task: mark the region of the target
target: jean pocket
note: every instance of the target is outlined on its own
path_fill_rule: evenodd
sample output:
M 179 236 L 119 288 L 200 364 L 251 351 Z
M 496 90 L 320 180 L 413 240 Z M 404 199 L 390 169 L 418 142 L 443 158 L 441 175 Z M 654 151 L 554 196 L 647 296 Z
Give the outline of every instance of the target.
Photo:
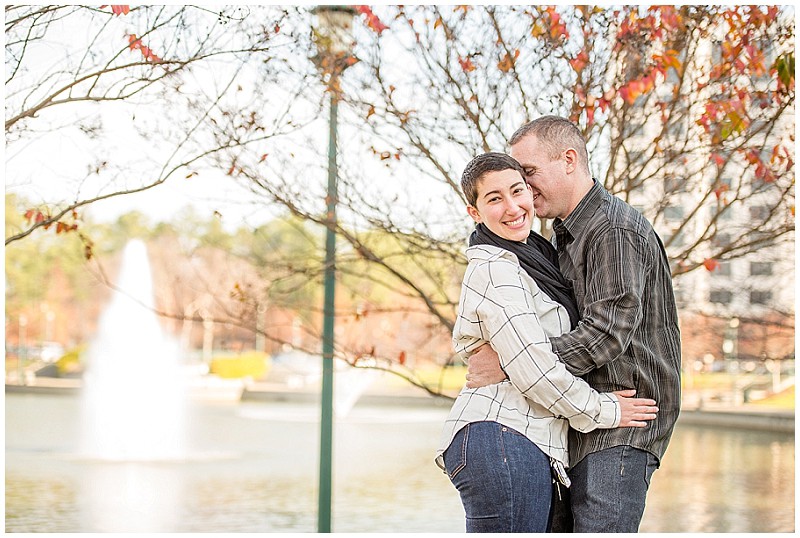
M 443 455 L 446 472 L 451 481 L 455 479 L 459 472 L 465 468 L 467 463 L 467 446 L 469 434 L 469 424 L 467 424 L 456 434 Z

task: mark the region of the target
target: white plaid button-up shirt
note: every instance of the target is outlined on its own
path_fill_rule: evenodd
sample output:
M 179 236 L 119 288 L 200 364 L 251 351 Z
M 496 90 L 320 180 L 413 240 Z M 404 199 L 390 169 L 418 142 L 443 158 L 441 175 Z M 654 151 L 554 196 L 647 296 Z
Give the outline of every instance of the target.
M 524 271 L 513 253 L 491 245 L 477 245 L 467 249 L 468 266 L 463 281 L 457 317 L 453 333 L 455 351 L 465 360 L 481 345 L 489 342 L 499 356 L 501 365 L 509 378 L 504 382 L 475 389 L 463 388 L 446 419 L 436 459 L 437 464 L 443 468 L 443 454 L 458 431 L 469 422 L 496 421 L 523 434 L 554 460 L 568 466 L 567 433 L 569 425 L 582 432 L 618 426 L 620 419 L 619 403 L 615 395 L 595 392 L 585 381 L 570 374 L 552 350 L 549 338 L 569 330 L 569 318 L 565 309 L 542 292 L 532 278 Z

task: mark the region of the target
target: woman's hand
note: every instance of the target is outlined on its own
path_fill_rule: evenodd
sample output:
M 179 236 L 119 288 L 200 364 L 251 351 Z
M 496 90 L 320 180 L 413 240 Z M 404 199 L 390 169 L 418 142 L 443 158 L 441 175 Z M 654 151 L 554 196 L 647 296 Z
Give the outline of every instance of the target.
M 633 389 L 628 389 L 613 392 L 618 398 L 620 405 L 621 419 L 618 427 L 645 427 L 648 421 L 655 419 L 658 409 L 654 400 L 647 398 L 634 398 L 636 391 Z

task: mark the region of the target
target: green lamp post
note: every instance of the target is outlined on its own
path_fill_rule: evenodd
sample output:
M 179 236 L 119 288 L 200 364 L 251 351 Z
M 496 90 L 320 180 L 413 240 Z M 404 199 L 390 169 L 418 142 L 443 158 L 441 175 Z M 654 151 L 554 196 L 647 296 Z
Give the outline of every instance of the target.
M 322 355 L 323 367 L 321 404 L 320 452 L 318 507 L 318 533 L 331 533 L 332 479 L 333 388 L 334 320 L 335 294 L 335 259 L 337 184 L 337 132 L 339 91 L 339 76 L 352 62 L 350 51 L 353 45 L 350 33 L 355 10 L 348 6 L 324 5 L 314 9 L 318 25 L 313 29 L 318 53 L 313 59 L 326 81 L 330 102 L 328 165 L 326 252 L 325 260 Z

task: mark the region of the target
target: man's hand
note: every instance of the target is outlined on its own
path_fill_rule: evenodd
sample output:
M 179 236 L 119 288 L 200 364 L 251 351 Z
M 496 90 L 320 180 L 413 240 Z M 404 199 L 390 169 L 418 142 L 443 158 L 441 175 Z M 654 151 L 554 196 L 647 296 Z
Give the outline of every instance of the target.
M 634 389 L 629 389 L 614 392 L 620 402 L 621 419 L 618 427 L 645 427 L 648 421 L 655 419 L 658 409 L 654 400 L 646 398 L 636 398 L 632 397 L 637 393 Z
M 468 368 L 466 378 L 468 388 L 478 388 L 504 381 L 507 377 L 505 373 L 501 368 L 498 354 L 493 350 L 489 344 L 484 344 L 472 355 L 468 358 Z

